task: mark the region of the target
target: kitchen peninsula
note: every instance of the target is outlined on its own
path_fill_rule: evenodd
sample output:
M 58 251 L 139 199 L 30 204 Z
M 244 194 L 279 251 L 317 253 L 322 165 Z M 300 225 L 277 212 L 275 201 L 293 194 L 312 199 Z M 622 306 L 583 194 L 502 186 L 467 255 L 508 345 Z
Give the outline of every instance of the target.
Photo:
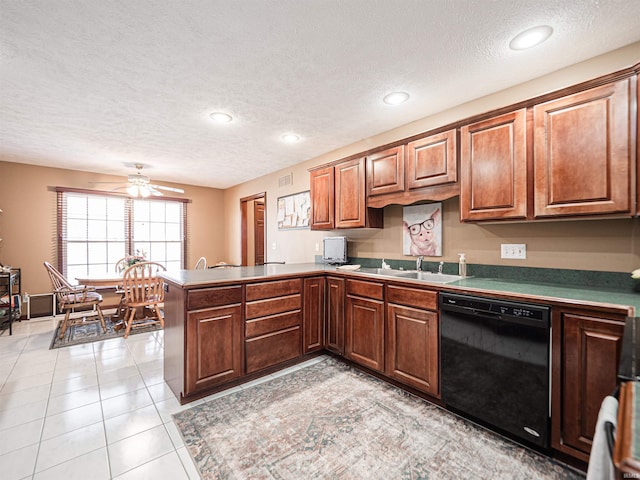
M 640 295 L 580 287 L 537 284 L 471 277 L 445 284 L 400 277 L 364 269 L 360 271 L 346 271 L 322 264 L 286 264 L 166 273 L 164 378 L 181 403 L 187 403 L 212 393 L 270 373 L 324 351 L 340 356 L 374 374 L 441 405 L 439 371 L 440 353 L 438 296 L 441 291 L 489 296 L 506 300 L 526 300 L 551 307 L 552 449 L 583 462 L 587 461 L 600 401 L 615 387 L 619 352 L 625 319 L 640 309 Z

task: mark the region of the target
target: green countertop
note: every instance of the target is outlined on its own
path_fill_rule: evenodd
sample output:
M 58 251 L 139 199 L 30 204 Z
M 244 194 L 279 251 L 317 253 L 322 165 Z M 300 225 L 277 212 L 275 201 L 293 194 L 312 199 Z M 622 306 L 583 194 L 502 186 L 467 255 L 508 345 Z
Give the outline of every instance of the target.
M 558 284 L 531 283 L 523 281 L 503 280 L 499 279 L 471 277 L 442 286 L 445 291 L 448 286 L 485 292 L 490 292 L 526 295 L 528 297 L 534 297 L 542 300 L 575 301 L 587 305 L 612 305 L 633 307 L 636 312 L 640 312 L 640 293 L 624 292 L 600 288 L 573 286 Z
M 339 270 L 334 266 L 312 263 L 298 264 L 272 265 L 218 269 L 169 271 L 162 274 L 165 279 L 184 288 L 194 288 L 219 283 L 228 283 L 236 281 L 255 281 L 271 279 L 284 276 L 332 273 L 346 276 L 363 277 L 388 281 L 397 281 L 431 287 L 438 290 L 461 292 L 472 294 L 516 295 L 524 300 L 536 302 L 551 302 L 574 303 L 586 306 L 604 306 L 622 310 L 630 307 L 640 313 L 640 293 L 622 292 L 610 289 L 535 282 L 531 282 L 479 277 L 470 277 L 447 284 L 434 283 L 421 280 L 401 278 L 370 273 L 365 269 L 358 271 Z

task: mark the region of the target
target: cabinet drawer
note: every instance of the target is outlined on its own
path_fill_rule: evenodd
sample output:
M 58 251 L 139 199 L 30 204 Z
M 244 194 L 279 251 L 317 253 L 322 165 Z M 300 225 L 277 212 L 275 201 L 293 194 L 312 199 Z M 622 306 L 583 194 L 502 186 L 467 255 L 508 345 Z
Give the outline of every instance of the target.
M 187 304 L 187 310 L 193 310 L 242 303 L 242 286 L 231 286 L 229 287 L 221 287 L 192 290 L 188 291 Z
M 301 309 L 301 294 L 296 294 L 275 298 L 251 302 L 247 302 L 246 307 L 246 319 L 250 319 L 292 311 Z
M 245 345 L 246 357 L 246 372 L 251 373 L 268 367 L 297 357 L 301 355 L 301 331 L 300 327 L 292 327 L 292 328 L 247 340 Z
M 274 281 L 251 284 L 246 285 L 246 301 L 252 301 L 288 295 L 301 292 L 301 279 L 292 279 L 290 280 Z
M 400 287 L 389 285 L 387 288 L 387 299 L 389 303 L 404 305 L 422 309 L 437 310 L 437 292 L 426 290 L 402 287 Z
M 245 336 L 248 338 L 257 336 L 296 326 L 300 326 L 301 322 L 301 313 L 299 309 L 297 311 L 263 317 L 246 321 L 245 328 Z
M 346 287 L 347 294 L 380 300 L 384 299 L 383 294 L 384 285 L 380 283 L 368 282 L 348 279 Z

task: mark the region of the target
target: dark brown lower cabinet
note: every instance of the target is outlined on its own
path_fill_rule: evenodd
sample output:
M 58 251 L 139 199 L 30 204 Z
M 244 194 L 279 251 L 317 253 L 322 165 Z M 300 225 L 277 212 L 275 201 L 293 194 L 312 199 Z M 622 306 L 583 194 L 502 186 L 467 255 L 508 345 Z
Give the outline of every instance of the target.
M 242 375 L 242 331 L 243 327 L 241 304 L 233 306 L 213 308 L 187 313 L 187 334 L 188 344 L 186 350 L 186 394 L 225 383 Z
M 439 396 L 439 344 L 438 313 L 429 311 L 390 304 L 387 309 L 387 328 L 386 375 L 417 389 L 435 396 Z
M 553 350 L 552 407 L 552 447 L 586 462 L 589 457 L 599 410 L 603 399 L 615 389 L 625 317 L 621 315 L 610 315 L 584 310 L 555 310 L 553 314 L 553 342 L 555 346 Z
M 346 316 L 345 357 L 357 363 L 376 371 L 384 372 L 384 303 L 382 299 L 382 284 L 378 284 L 358 281 L 347 280 Z M 349 294 L 350 290 L 360 293 L 360 286 L 365 288 L 361 290 L 380 290 L 380 299 L 366 298 Z
M 344 314 L 345 292 L 345 280 L 341 278 L 328 277 L 326 285 L 327 292 L 326 299 L 326 323 L 324 335 L 324 345 L 326 349 L 339 355 L 344 355 L 345 349 L 344 341 L 345 329 Z
M 301 279 L 271 281 L 247 284 L 245 288 L 245 359 L 246 373 L 252 373 L 295 358 L 302 354 L 302 308 Z
M 385 369 L 386 375 L 414 388 L 436 397 L 440 396 L 439 367 L 439 326 L 437 292 L 424 289 L 388 284 L 386 288 L 387 310 L 386 364 Z
M 325 295 L 325 277 L 304 278 L 303 291 L 304 298 L 303 301 L 303 354 L 319 350 L 323 348 L 323 334 Z

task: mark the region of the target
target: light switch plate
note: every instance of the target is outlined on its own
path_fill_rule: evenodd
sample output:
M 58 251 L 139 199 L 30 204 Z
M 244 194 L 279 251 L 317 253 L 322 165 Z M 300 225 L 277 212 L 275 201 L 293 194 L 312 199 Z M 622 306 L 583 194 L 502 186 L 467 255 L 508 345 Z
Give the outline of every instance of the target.
M 501 244 L 501 258 L 506 259 L 526 259 L 526 244 Z

